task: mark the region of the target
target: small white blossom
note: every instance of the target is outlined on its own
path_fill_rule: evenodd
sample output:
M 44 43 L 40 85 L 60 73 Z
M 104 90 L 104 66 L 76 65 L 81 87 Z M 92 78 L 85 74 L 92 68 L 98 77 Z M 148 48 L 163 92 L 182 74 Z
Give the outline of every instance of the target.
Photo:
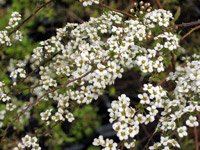
M 199 126 L 199 124 L 197 120 L 197 117 L 193 116 L 189 116 L 189 118 L 186 122 L 186 126 L 187 125 L 190 127 L 194 127 Z
M 181 137 L 181 138 L 188 135 L 187 132 L 187 127 L 185 126 L 181 126 L 183 127 L 179 127 L 177 130 L 179 137 Z

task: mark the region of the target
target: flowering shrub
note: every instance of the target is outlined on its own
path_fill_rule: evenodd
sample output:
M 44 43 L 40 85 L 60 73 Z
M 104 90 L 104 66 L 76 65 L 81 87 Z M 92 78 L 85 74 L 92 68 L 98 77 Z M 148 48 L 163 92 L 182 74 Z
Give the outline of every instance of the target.
M 77 105 L 88 104 L 97 99 L 104 91 L 106 87 L 114 84 L 117 78 L 122 78 L 123 73 L 131 69 L 139 70 L 145 75 L 149 75 L 151 80 L 158 75 L 161 79 L 144 84 L 140 94 L 137 95 L 141 102 L 135 105 L 130 102 L 135 100 L 131 99 L 124 94 L 118 97 L 118 99 L 112 102 L 111 106 L 108 110 L 110 118 L 110 122 L 120 142 L 114 142 L 114 139 L 105 139 L 102 135 L 94 139 L 93 145 L 102 147 L 107 150 L 113 150 L 125 147 L 130 150 L 135 147 L 137 141 L 136 137 L 140 132 L 141 126 L 156 122 L 156 127 L 153 134 L 159 134 L 159 141 L 156 141 L 151 147 L 148 142 L 145 148 L 154 149 L 170 149 L 181 148 L 176 135 L 182 138 L 188 135 L 187 131 L 189 127 L 197 127 L 199 124 L 196 116 L 200 110 L 199 100 L 200 86 L 200 58 L 197 54 L 190 58 L 185 58 L 185 63 L 181 64 L 176 63 L 174 59 L 176 53 L 180 52 L 179 37 L 174 29 L 175 26 L 172 13 L 163 9 L 152 9 L 148 3 L 141 2 L 139 7 L 143 10 L 138 10 L 137 4 L 127 13 L 121 12 L 113 9 L 105 10 L 101 16 L 96 18 L 90 18 L 89 21 L 80 24 L 74 23 L 69 23 L 62 28 L 57 29 L 56 35 L 39 43 L 39 46 L 34 49 L 32 55 L 27 57 L 23 60 L 11 61 L 8 70 L 13 83 L 0 82 L 0 95 L 1 105 L 6 107 L 0 113 L 0 124 L 1 128 L 6 127 L 2 131 L 1 141 L 6 137 L 8 128 L 14 125 L 18 120 L 23 126 L 23 121 L 30 118 L 30 113 L 32 108 L 45 103 L 45 108 L 38 114 L 43 125 L 52 128 L 57 124 L 64 121 L 72 122 L 75 118 L 73 114 L 72 106 Z M 11 17 L 5 30 L 0 31 L 0 44 L 3 46 L 11 46 L 13 41 L 22 41 L 22 33 L 17 30 L 22 16 L 18 12 L 14 12 Z M 41 149 L 35 136 L 27 133 L 16 146 L 14 149 Z M 28 87 L 31 98 L 22 104 L 18 102 L 18 98 L 16 93 L 23 93 L 28 89 L 19 87 L 22 83 Z M 108 9 L 101 1 L 95 0 L 81 0 L 84 6 L 88 6 L 93 4 Z M 174 85 L 173 89 L 165 89 L 162 83 L 163 80 Z M 12 114 L 11 121 L 5 120 L 6 116 Z M 37 135 L 43 135 L 43 133 L 37 133 Z M 169 68 L 170 64 L 172 69 Z

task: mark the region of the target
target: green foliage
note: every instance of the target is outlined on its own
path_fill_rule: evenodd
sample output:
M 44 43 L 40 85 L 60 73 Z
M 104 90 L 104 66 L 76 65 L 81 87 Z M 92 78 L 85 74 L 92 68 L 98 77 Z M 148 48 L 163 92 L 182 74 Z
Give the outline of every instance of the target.
M 93 134 L 94 130 L 100 126 L 100 120 L 101 120 L 99 116 L 97 116 L 97 111 L 98 111 L 97 107 L 91 106 L 92 105 L 87 105 L 82 108 L 76 108 L 74 112 L 74 115 L 77 121 L 75 121 L 72 123 L 72 127 L 70 131 L 70 134 L 74 136 L 75 138 L 79 140 L 83 138 L 85 136 L 87 137 Z
M 186 139 L 185 137 L 181 143 L 180 141 L 181 145 L 180 145 L 182 149 L 183 150 L 191 150 L 195 149 L 195 145 L 194 140 L 189 138 L 190 137 L 186 137 Z
M 149 81 L 152 82 L 158 83 L 164 79 L 166 78 L 166 74 L 165 73 L 162 73 L 158 74 L 154 74 L 150 77 Z
M 90 150 L 101 150 L 101 148 L 99 147 L 91 146 L 87 149 Z
M 113 86 L 111 86 L 109 90 L 109 95 L 113 96 L 116 95 L 116 88 Z

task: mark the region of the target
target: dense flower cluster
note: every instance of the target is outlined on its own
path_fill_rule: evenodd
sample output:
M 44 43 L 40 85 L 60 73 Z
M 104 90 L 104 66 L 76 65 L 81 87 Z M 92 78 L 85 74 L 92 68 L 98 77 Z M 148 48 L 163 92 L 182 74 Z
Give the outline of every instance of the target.
M 197 101 L 200 95 L 198 91 L 200 90 L 199 83 L 199 78 L 200 74 L 198 73 L 200 68 L 200 61 L 194 61 L 188 62 L 184 68 L 178 67 L 176 73 L 170 73 L 168 80 L 176 80 L 176 87 L 174 90 L 172 95 L 169 95 L 167 91 L 164 90 L 159 86 L 154 87 L 152 84 L 144 84 L 143 89 L 144 93 L 137 96 L 140 98 L 140 103 L 143 107 L 138 110 L 130 106 L 130 99 L 124 95 L 121 95 L 118 99 L 118 101 L 113 101 L 110 109 L 107 110 L 110 112 L 110 122 L 113 123 L 113 128 L 117 133 L 117 135 L 121 141 L 125 141 L 124 142 L 132 140 L 139 132 L 140 124 L 147 124 L 154 121 L 155 117 L 158 113 L 158 109 L 162 108 L 161 116 L 159 119 L 157 127 L 155 132 L 159 132 L 162 133 L 161 140 L 160 142 L 156 142 L 154 145 L 149 147 L 149 149 L 157 149 L 162 147 L 164 149 L 170 149 L 174 147 L 180 148 L 180 146 L 176 140 L 177 139 L 170 139 L 170 137 L 163 137 L 169 131 L 176 131 L 180 138 L 187 136 L 187 127 L 194 127 L 199 126 L 196 116 L 191 115 L 191 113 L 199 112 L 200 105 L 198 101 Z M 188 118 L 182 126 L 178 125 L 181 123 L 179 121 L 181 117 L 182 122 L 183 120 L 183 115 L 188 116 Z M 138 112 L 146 112 L 144 114 Z M 135 142 L 135 140 L 132 141 Z
M 11 15 L 11 17 L 9 21 L 8 26 L 5 28 L 9 29 L 14 28 L 19 25 L 19 21 L 21 20 L 21 14 L 20 14 L 17 12 L 13 12 Z
M 144 23 L 147 24 L 148 27 L 151 28 L 156 28 L 154 27 L 159 25 L 160 26 L 168 27 L 171 19 L 173 19 L 173 17 L 170 11 L 167 11 L 162 9 L 158 9 L 146 14 L 144 17 Z
M 0 44 L 6 44 L 8 46 L 12 45 L 11 44 L 10 39 L 8 35 L 8 31 L 4 30 L 6 31 L 0 31 Z
M 200 111 L 200 107 L 199 102 L 198 100 L 200 96 L 199 91 L 200 93 L 200 75 L 199 71 L 200 67 L 200 61 L 198 60 L 194 60 L 192 61 L 187 63 L 185 67 L 177 67 L 176 71 L 175 73 L 171 73 L 168 79 L 169 80 L 174 80 L 176 83 L 176 87 L 174 90 L 174 94 L 175 98 L 174 102 L 173 107 L 175 107 L 177 111 L 171 112 L 172 110 L 167 109 L 167 106 L 166 109 L 166 114 L 170 113 L 170 116 L 172 116 L 168 118 L 167 119 L 165 115 L 165 119 L 175 120 L 177 117 L 177 119 L 186 114 L 190 115 L 189 116 L 187 122 L 186 120 L 186 125 L 188 125 L 190 127 L 198 126 L 199 124 L 196 117 L 189 114 L 196 111 Z
M 159 33 L 155 38 L 151 37 L 157 44 L 150 49 L 143 46 L 141 42 L 145 42 L 147 39 L 147 35 L 157 34 L 152 29 L 148 27 L 145 20 L 133 20 L 135 19 L 124 20 L 124 16 L 115 12 L 107 12 L 98 18 L 92 18 L 87 22 L 80 24 L 68 24 L 63 28 L 58 29 L 56 35 L 47 40 L 40 43 L 40 46 L 34 49 L 31 59 L 33 71 L 39 69 L 40 79 L 35 78 L 35 82 L 41 84 L 34 89 L 35 94 L 39 96 L 43 95 L 46 91 L 51 91 L 48 95 L 48 99 L 52 99 L 57 102 L 58 110 L 52 110 L 51 116 L 42 120 L 49 120 L 50 118 L 55 121 L 67 119 L 73 121 L 73 115 L 67 110 L 69 105 L 70 100 L 75 101 L 78 103 L 89 103 L 103 93 L 103 90 L 109 85 L 113 84 L 116 78 L 121 78 L 124 71 L 133 67 L 135 64 L 139 66 L 142 72 L 151 72 L 155 71 L 159 72 L 164 71 L 163 57 L 161 55 L 167 51 L 175 50 L 178 46 L 178 38 L 169 32 Z M 25 78 L 25 72 L 21 68 L 17 68 L 11 75 L 11 77 Z M 162 14 L 161 18 L 169 22 L 170 18 L 171 18 L 168 11 L 158 11 Z M 64 94 L 60 89 L 61 87 L 65 90 Z M 158 23 L 161 20 L 157 20 L 157 25 L 161 27 Z M 67 105 L 60 105 L 63 103 L 67 103 Z M 105 35 L 111 35 L 108 37 Z
M 12 99 L 11 98 L 6 91 L 5 84 L 4 82 L 0 82 L 0 101 L 4 103 L 5 105 L 6 103 L 6 110 L 11 111 L 13 111 L 16 107 L 16 105 L 12 103 Z M 4 114 L 7 112 L 5 110 L 1 111 L 5 113 L 2 114 Z M 3 121 L 4 116 L 2 119 Z
M 36 137 L 32 137 L 28 135 L 26 135 L 26 136 L 22 138 L 22 142 L 17 144 L 19 145 L 13 149 L 16 150 L 18 150 L 30 148 L 32 150 L 41 150 L 41 148 L 37 142 L 38 142 L 38 139 Z
M 140 103 L 145 106 L 146 106 L 145 111 L 143 109 L 139 110 L 137 110 L 134 108 L 130 106 L 130 99 L 124 95 L 124 94 L 119 97 L 118 96 L 118 101 L 113 101 L 111 105 L 111 108 L 107 110 L 110 112 L 110 122 L 113 123 L 113 128 L 117 133 L 117 135 L 121 141 L 124 141 L 124 145 L 128 148 L 133 148 L 135 145 L 135 136 L 139 133 L 140 125 L 143 124 L 147 125 L 149 123 L 153 122 L 158 112 L 158 108 L 164 108 L 164 99 L 165 99 L 167 95 L 165 90 L 164 90 L 159 86 L 155 86 L 155 87 L 151 84 L 145 84 L 143 88 L 143 90 L 146 92 L 137 96 L 140 98 Z M 142 113 L 142 112 L 146 112 L 147 113 Z
M 25 78 L 26 76 L 26 71 L 24 69 L 25 64 L 23 63 L 18 63 L 17 65 L 16 63 L 17 69 L 13 70 L 10 74 L 10 77 L 13 79 L 14 83 L 13 82 L 14 86 L 16 84 L 16 80 L 18 77 L 19 76 L 21 78 Z
M 106 87 L 113 84 L 117 78 L 121 78 L 123 73 L 129 69 L 137 66 L 144 73 L 159 73 L 163 72 L 168 64 L 170 54 L 179 49 L 179 38 L 168 28 L 173 17 L 171 12 L 162 9 L 154 10 L 148 9 L 148 11 L 140 13 L 144 17 L 133 16 L 128 19 L 123 14 L 112 11 L 104 12 L 104 14 L 97 18 L 90 18 L 90 20 L 81 24 L 71 23 L 57 30 L 56 35 L 45 41 L 40 42 L 39 46 L 34 49 L 32 56 L 22 61 L 13 62 L 8 70 L 12 79 L 12 87 L 17 87 L 20 82 L 25 81 L 30 86 L 30 91 L 31 95 L 29 103 L 18 108 L 16 112 L 26 116 L 28 119 L 30 115 L 30 109 L 41 102 L 45 103 L 47 107 L 40 112 L 41 120 L 47 125 L 51 125 L 52 122 L 57 122 L 66 121 L 71 122 L 75 119 L 72 113 L 74 104 L 88 104 L 97 99 L 103 92 Z M 136 144 L 136 138 L 139 133 L 141 125 L 147 125 L 155 121 L 159 121 L 154 132 L 161 134 L 160 141 L 149 147 L 149 149 L 154 149 L 161 148 L 166 150 L 180 147 L 179 143 L 168 133 L 172 132 L 181 138 L 187 136 L 187 128 L 199 126 L 196 113 L 200 111 L 199 99 L 200 95 L 200 62 L 197 58 L 196 60 L 188 61 L 185 66 L 177 66 L 176 71 L 169 74 L 168 80 L 176 84 L 175 89 L 168 91 L 155 83 L 148 83 L 143 85 L 142 93 L 138 94 L 139 104 L 133 106 L 130 99 L 124 94 L 118 97 L 118 100 L 113 101 L 108 111 L 110 116 L 110 122 L 120 141 L 119 145 L 111 139 L 104 139 L 102 135 L 95 139 L 93 143 L 96 146 L 100 146 L 107 150 L 114 150 L 123 145 L 128 149 L 133 149 Z M 0 44 L 10 46 L 13 39 L 18 41 L 22 41 L 22 35 L 20 31 L 16 31 L 12 37 L 10 33 L 13 29 L 18 26 L 21 19 L 21 15 L 15 11 L 11 16 L 6 30 L 0 31 Z M 7 110 L 12 111 L 18 107 L 12 103 L 12 99 L 16 96 L 10 94 L 4 82 L 0 82 L 0 101 L 5 104 L 6 110 L 0 111 L 0 127 L 4 126 L 3 122 Z M 24 149 L 29 148 L 33 150 L 40 149 L 37 138 L 26 135 L 15 149 Z M 84 6 L 95 4 L 99 4 L 99 0 L 81 0 Z M 32 67 L 26 71 L 27 65 Z M 26 72 L 32 70 L 30 74 Z M 19 120 L 23 117 L 19 115 Z M 150 5 L 148 3 L 145 7 Z
M 0 31 L 0 44 L 4 45 L 5 44 L 6 46 L 10 46 L 12 45 L 11 42 L 14 38 L 15 41 L 21 41 L 22 39 L 22 33 L 18 30 L 14 33 L 13 37 L 10 37 L 9 33 L 10 29 L 14 29 L 18 24 L 19 26 L 19 23 L 21 19 L 21 15 L 17 12 L 13 12 L 11 15 L 11 17 L 9 21 L 8 26 L 7 25 L 6 30 L 4 30 Z
M 96 138 L 93 143 L 93 145 L 98 146 L 100 146 L 105 147 L 101 150 L 116 150 L 117 148 L 117 143 L 115 143 L 112 139 L 108 139 L 108 138 L 104 140 L 103 137 L 104 136 L 99 136 L 97 140 Z
M 89 6 L 93 4 L 99 4 L 99 0 L 80 0 L 81 3 L 82 1 L 83 6 Z

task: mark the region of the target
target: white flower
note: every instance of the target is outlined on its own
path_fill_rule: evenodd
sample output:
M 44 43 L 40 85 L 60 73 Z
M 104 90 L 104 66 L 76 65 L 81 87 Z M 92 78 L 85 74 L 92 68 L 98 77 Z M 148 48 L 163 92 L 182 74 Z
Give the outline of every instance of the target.
M 147 93 L 142 93 L 144 94 L 139 94 L 138 96 L 140 99 L 140 103 L 143 104 L 149 104 L 150 102 L 149 95 L 148 97 Z
M 133 126 L 128 128 L 129 134 L 130 137 L 132 138 L 136 137 L 134 136 L 137 135 L 139 132 L 139 125 L 135 125 Z
M 44 120 L 48 120 L 51 115 L 52 109 L 49 109 L 44 112 L 40 113 L 41 119 Z
M 126 127 L 125 129 L 121 129 L 117 132 L 117 136 L 118 136 L 120 140 L 127 140 L 128 139 L 129 131 Z
M 135 121 L 139 122 L 140 123 L 144 123 L 146 119 L 146 117 L 142 114 L 137 114 L 135 117 Z
M 177 131 L 180 138 L 181 136 L 181 138 L 188 135 L 187 132 L 187 127 L 186 126 L 182 126 L 182 127 L 177 128 Z
M 197 121 L 197 117 L 193 116 L 189 116 L 189 118 L 186 122 L 186 126 L 187 125 L 190 127 L 194 127 L 199 126 L 199 123 Z
M 22 142 L 26 147 L 30 147 L 32 143 L 31 140 L 31 136 L 27 135 L 26 136 L 22 138 Z

